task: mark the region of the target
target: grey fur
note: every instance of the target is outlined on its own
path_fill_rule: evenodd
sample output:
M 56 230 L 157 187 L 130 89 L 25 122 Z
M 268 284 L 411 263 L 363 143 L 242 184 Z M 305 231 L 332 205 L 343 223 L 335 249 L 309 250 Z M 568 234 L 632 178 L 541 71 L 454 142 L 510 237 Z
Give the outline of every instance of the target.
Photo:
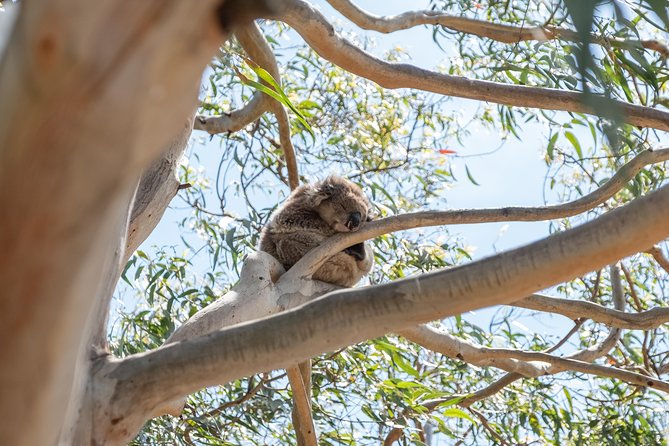
M 369 218 L 370 204 L 361 189 L 349 180 L 335 176 L 331 176 L 322 181 L 298 187 L 272 216 L 261 233 L 259 248 L 278 259 L 287 270 L 309 251 L 336 233 L 354 231 L 360 228 Z M 313 275 L 313 279 L 335 284 L 344 287 L 351 287 L 370 271 L 373 263 L 373 252 L 368 243 L 353 246 L 333 256 Z

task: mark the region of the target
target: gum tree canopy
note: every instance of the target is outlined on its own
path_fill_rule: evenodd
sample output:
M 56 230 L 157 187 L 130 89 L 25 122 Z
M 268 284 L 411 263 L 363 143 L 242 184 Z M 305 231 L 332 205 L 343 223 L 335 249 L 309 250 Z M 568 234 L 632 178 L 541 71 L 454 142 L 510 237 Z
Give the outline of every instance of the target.
M 0 307 L 0 444 L 419 444 L 666 444 L 669 343 L 666 339 L 669 209 L 666 167 L 669 124 L 667 2 L 427 0 L 419 9 L 381 17 L 392 5 L 364 5 L 346 0 L 180 1 L 32 1 L 0 5 L 0 222 L 2 303 Z M 373 201 L 376 218 L 357 232 L 331 238 L 286 272 L 270 256 L 254 252 L 259 232 L 272 210 L 295 186 L 337 172 L 360 184 Z M 373 243 L 377 265 L 368 280 L 351 290 L 339 290 L 308 278 L 329 255 L 366 239 Z M 486 257 L 473 254 L 467 239 L 448 226 L 493 222 L 531 229 L 515 248 Z M 499 206 L 510 206 L 531 195 L 536 206 L 456 209 L 447 202 L 461 193 L 476 202 L 478 184 L 509 191 Z M 138 251 L 171 202 L 171 227 L 162 224 L 159 237 Z M 526 162 L 528 151 L 541 157 L 541 164 Z M 407 49 L 386 44 L 408 39 Z M 475 316 L 469 311 L 499 305 Z

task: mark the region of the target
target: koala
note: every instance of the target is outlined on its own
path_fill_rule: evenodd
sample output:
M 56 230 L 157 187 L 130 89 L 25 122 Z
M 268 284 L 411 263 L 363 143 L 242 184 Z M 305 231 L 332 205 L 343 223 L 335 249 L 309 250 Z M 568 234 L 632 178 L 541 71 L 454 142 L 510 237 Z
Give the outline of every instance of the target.
M 369 218 L 370 204 L 361 189 L 349 180 L 336 176 L 331 176 L 322 181 L 298 187 L 272 216 L 262 232 L 260 238 L 259 249 L 268 253 L 281 262 L 287 270 L 309 251 L 336 233 L 357 231 Z M 370 271 L 373 263 L 373 252 L 367 243 L 358 243 L 334 255 L 314 273 L 313 279 L 345 287 L 351 287 Z

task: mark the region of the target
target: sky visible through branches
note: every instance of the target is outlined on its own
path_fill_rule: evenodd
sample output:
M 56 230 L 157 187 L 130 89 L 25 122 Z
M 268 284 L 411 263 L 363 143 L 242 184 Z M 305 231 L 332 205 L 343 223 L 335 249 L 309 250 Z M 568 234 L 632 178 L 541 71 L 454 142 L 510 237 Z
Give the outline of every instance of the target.
M 513 206 L 533 206 L 560 202 L 560 198 L 551 192 L 545 185 L 546 166 L 543 160 L 547 130 L 536 122 L 525 124 L 519 139 L 483 128 L 478 122 L 473 121 L 470 135 L 462 145 L 447 148 L 456 151 L 455 155 L 445 155 L 445 161 L 451 164 L 457 181 L 446 197 L 448 208 L 456 209 Z M 520 222 L 516 223 L 487 223 L 475 225 L 454 225 L 449 227 L 449 237 L 460 237 L 464 239 L 473 259 L 477 259 L 537 240 L 547 233 L 549 222 Z M 371 32 L 367 50 L 380 57 L 388 51 L 398 49 L 406 53 L 408 62 L 430 70 L 457 53 L 440 51 L 432 42 L 432 31 L 426 27 L 416 27 L 387 35 Z M 138 249 L 146 249 L 152 246 L 170 246 L 178 242 L 179 236 L 175 229 L 177 223 L 188 216 L 191 209 L 177 196 L 156 229 Z M 214 175 L 223 149 L 219 138 L 211 138 L 204 132 L 195 130 L 191 139 L 189 164 L 205 171 L 209 176 Z M 528 311 L 516 321 L 519 328 L 526 330 L 561 333 L 570 322 L 562 317 L 548 317 L 551 321 L 539 320 Z M 399 0 L 386 1 L 381 4 L 368 0 L 359 2 L 360 7 L 380 15 L 401 13 L 406 10 L 407 4 Z M 461 110 L 461 122 L 466 123 L 480 102 L 455 98 L 446 106 Z M 325 2 L 316 2 L 318 6 L 335 25 L 345 31 L 353 27 Z M 485 328 L 496 309 L 484 309 L 472 314 L 462 315 L 471 322 Z M 301 38 L 291 30 L 280 46 L 289 48 L 302 43 Z M 270 207 L 277 204 L 259 194 L 257 208 Z M 133 307 L 132 296 L 130 292 L 121 304 L 128 309 Z M 587 136 L 587 130 L 576 128 L 577 136 Z M 471 174 L 477 185 L 468 180 L 465 163 Z M 342 173 L 326 168 L 321 175 Z M 412 8 L 427 7 L 427 1 L 423 4 L 412 3 Z M 126 295 L 122 283 L 118 291 L 120 296 Z M 286 187 L 278 196 L 285 196 L 289 191 Z M 203 269 L 209 267 L 206 261 L 200 264 Z M 231 206 L 230 212 L 242 211 Z M 283 55 L 290 55 L 292 51 L 282 51 Z M 197 267 L 198 255 L 192 261 Z
M 454 138 L 444 138 L 450 145 L 436 148 L 455 152 L 443 154 L 443 162 L 450 167 L 457 181 L 449 184 L 443 201 L 427 204 L 426 209 L 495 208 L 507 206 L 535 206 L 560 203 L 569 199 L 548 187 L 549 176 L 558 174 L 554 165 L 547 167 L 545 158 L 550 129 L 541 120 L 519 125 L 518 137 L 486 128 L 471 117 L 486 106 L 493 114 L 498 112 L 495 105 L 455 98 L 441 106 L 459 112 L 458 124 L 467 127 L 469 134 L 459 145 Z M 473 225 L 450 226 L 443 237 L 461 240 L 474 260 L 526 244 L 546 236 L 552 228 L 549 222 L 526 223 L 492 223 Z M 432 28 L 416 27 L 386 35 L 373 32 L 364 33 L 372 39 L 368 41 L 346 34 L 379 58 L 391 50 L 399 54 L 400 61 L 431 69 L 456 63 L 457 51 L 446 47 L 441 52 L 432 41 Z M 534 335 L 543 338 L 559 339 L 572 328 L 573 322 L 561 316 L 508 307 L 497 307 L 464 314 L 461 318 L 491 334 L 505 329 L 523 333 L 529 340 Z M 206 199 L 216 204 L 217 173 L 221 157 L 235 142 L 226 142 L 224 134 L 210 138 L 207 133 L 195 131 L 191 139 L 188 164 L 196 170 L 205 172 L 211 183 Z M 180 243 L 180 237 L 195 248 L 203 244 L 195 232 L 180 234 L 177 225 L 190 217 L 193 208 L 178 195 L 156 229 L 140 248 L 151 252 L 154 246 L 178 246 L 175 254 L 186 247 Z M 378 15 L 395 14 L 406 11 L 408 7 L 415 9 L 428 8 L 428 1 L 420 4 L 393 0 L 382 2 L 368 0 L 356 2 L 360 7 Z M 284 66 L 304 42 L 293 30 L 280 36 L 278 64 Z M 289 192 L 288 186 L 255 194 L 254 208 L 268 209 L 282 201 Z M 122 282 L 116 292 L 116 307 L 112 312 L 111 321 L 114 326 L 114 311 L 120 308 L 133 311 L 137 304 L 133 290 Z M 314 2 L 336 27 L 345 33 L 356 28 L 324 2 Z M 208 255 L 189 250 L 187 256 L 195 269 L 204 273 L 210 266 Z M 329 174 L 345 174 L 324 165 L 318 167 L 318 177 L 311 176 L 314 166 L 299 172 L 313 181 Z M 587 127 L 575 126 L 572 131 L 576 138 L 584 144 L 594 144 Z M 227 202 L 224 211 L 234 214 L 248 212 L 242 199 Z M 553 353 L 567 354 L 579 348 L 577 339 L 571 339 Z M 493 341 L 494 346 L 509 347 L 507 338 L 500 336 Z M 594 339 L 606 337 L 606 329 L 598 329 L 591 334 Z M 235 181 L 234 164 L 230 162 L 226 174 Z M 432 230 L 415 229 L 412 233 L 434 235 Z M 660 147 L 668 147 L 669 139 L 662 133 Z M 298 165 L 300 161 L 300 148 L 308 152 L 309 148 L 303 144 L 297 148 Z M 586 385 L 579 380 L 573 380 L 574 389 Z M 221 216 L 220 225 L 225 229 L 227 217 Z M 590 190 L 580 190 L 583 195 Z M 230 268 L 227 264 L 218 268 Z

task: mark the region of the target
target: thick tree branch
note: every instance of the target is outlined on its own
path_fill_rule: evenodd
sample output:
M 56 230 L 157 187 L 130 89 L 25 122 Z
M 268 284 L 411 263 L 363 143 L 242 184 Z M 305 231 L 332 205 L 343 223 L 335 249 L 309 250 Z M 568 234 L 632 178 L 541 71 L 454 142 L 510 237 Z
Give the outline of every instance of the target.
M 166 401 L 181 397 L 207 385 L 218 384 L 262 370 L 285 367 L 318 354 L 393 331 L 406 329 L 420 323 L 486 306 L 512 302 L 516 297 L 557 284 L 644 249 L 669 236 L 669 187 L 665 187 L 628 205 L 612 211 L 588 223 L 521 248 L 462 266 L 372 287 L 337 291 L 295 309 L 259 321 L 242 324 L 198 338 L 168 345 L 156 350 L 101 364 L 96 383 L 100 398 L 107 399 L 109 406 L 108 418 L 116 421 L 112 426 L 102 418 L 98 426 L 112 436 L 132 435 L 144 422 L 140 415 L 150 412 Z M 665 384 L 629 372 L 619 371 L 562 358 L 560 364 L 584 373 L 597 373 L 642 385 L 653 385 L 664 390 Z M 546 361 L 550 355 L 502 352 L 522 361 Z M 139 402 L 135 396 L 140 389 L 143 397 Z
M 510 221 L 537 221 L 568 217 L 590 210 L 613 196 L 647 164 L 669 160 L 669 149 L 665 149 L 643 151 L 622 167 L 601 187 L 578 199 L 564 204 L 534 207 L 509 207 L 494 209 L 436 211 L 426 211 L 394 216 L 369 223 L 355 233 L 340 234 L 332 237 L 306 255 L 285 274 L 282 279 L 287 281 L 299 277 L 308 277 L 320 267 L 329 257 L 351 245 L 391 232 L 428 226 L 435 226 L 451 224 L 465 224 Z
M 438 25 L 455 31 L 487 38 L 504 43 L 517 43 L 523 41 L 546 41 L 558 39 L 571 42 L 580 42 L 581 38 L 576 31 L 549 25 L 541 26 L 518 27 L 509 25 L 493 23 L 466 17 L 453 15 L 431 10 L 409 11 L 393 16 L 376 16 L 360 8 L 349 0 L 327 0 L 333 7 L 352 22 L 363 29 L 387 33 L 403 30 L 422 25 Z M 669 57 L 669 48 L 658 40 L 650 39 L 645 40 L 623 39 L 610 36 L 591 35 L 589 40 L 603 46 L 610 46 L 626 48 L 644 48 L 658 52 L 664 57 Z
M 184 152 L 191 134 L 194 119 L 191 115 L 181 126 L 179 133 L 168 143 L 160 158 L 156 160 L 142 173 L 132 205 L 132 209 L 129 221 L 124 256 L 124 264 L 139 246 L 155 228 L 162 217 L 169 204 L 178 192 L 180 184 L 178 180 L 177 166 Z
M 383 61 L 365 52 L 337 33 L 334 28 L 320 12 L 304 0 L 286 0 L 287 11 L 275 18 L 286 23 L 296 30 L 313 49 L 322 57 L 350 72 L 374 81 L 386 89 L 409 88 L 432 92 L 448 96 L 453 96 L 514 106 L 594 114 L 595 110 L 585 104 L 585 96 L 581 93 L 545 88 L 514 85 L 471 79 L 438 73 L 407 64 L 396 64 Z M 619 101 L 615 101 L 616 106 L 621 110 L 629 124 L 669 131 L 669 112 Z

